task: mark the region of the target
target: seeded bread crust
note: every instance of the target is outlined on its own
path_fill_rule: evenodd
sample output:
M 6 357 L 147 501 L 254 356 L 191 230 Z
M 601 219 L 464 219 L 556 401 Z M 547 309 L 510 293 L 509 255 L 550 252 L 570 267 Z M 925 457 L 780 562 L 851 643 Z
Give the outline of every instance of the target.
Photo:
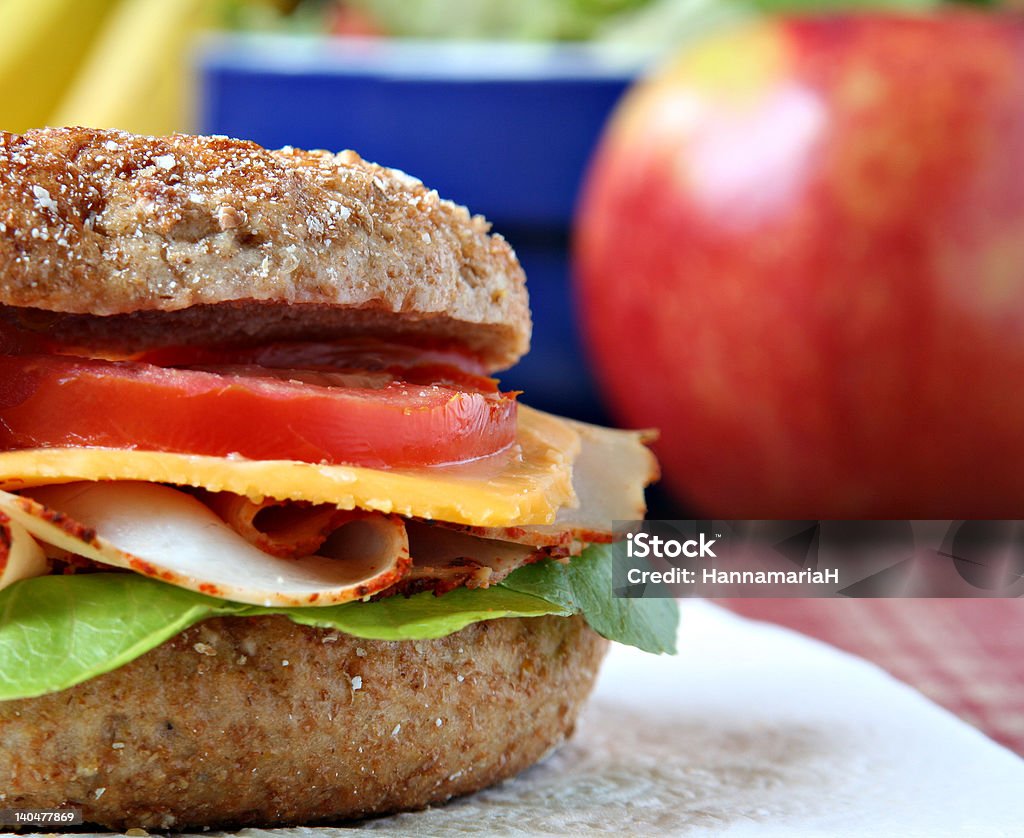
M 489 231 L 488 223 L 401 172 L 365 162 L 354 152 L 267 150 L 253 143 L 221 137 L 143 137 L 116 131 L 64 128 L 0 135 L 0 314 L 98 344 L 144 347 L 183 341 L 332 337 L 353 334 L 409 335 L 462 342 L 493 370 L 509 366 L 528 350 L 531 328 L 524 274 L 507 242 Z

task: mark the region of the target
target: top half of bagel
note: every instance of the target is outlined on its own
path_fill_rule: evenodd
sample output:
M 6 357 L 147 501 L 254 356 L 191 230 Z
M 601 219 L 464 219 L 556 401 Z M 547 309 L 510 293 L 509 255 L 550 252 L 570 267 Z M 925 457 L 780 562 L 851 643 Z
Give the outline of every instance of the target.
M 221 137 L 177 136 L 156 138 L 85 128 L 51 128 L 0 136 L 0 315 L 87 345 L 140 348 L 176 343 L 242 340 L 315 339 L 381 334 L 458 343 L 495 371 L 513 365 L 529 348 L 531 324 L 524 274 L 510 246 L 486 222 L 399 171 L 366 162 L 353 152 L 267 150 L 253 143 Z

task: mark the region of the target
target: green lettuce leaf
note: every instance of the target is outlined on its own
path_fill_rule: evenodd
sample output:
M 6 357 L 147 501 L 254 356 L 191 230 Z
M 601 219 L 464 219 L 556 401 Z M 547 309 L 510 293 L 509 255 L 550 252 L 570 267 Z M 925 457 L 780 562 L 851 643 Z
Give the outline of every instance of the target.
M 343 606 L 269 609 L 251 606 L 241 613 L 252 615 L 280 613 L 300 624 L 333 629 L 362 638 L 386 640 L 415 640 L 441 637 L 455 632 L 475 622 L 506 617 L 529 617 L 553 614 L 567 616 L 574 613 L 559 604 L 499 586 L 482 589 L 457 589 L 441 597 L 428 593 L 421 593 L 408 598 L 397 596 L 371 603 L 352 603 Z
M 211 598 L 130 573 L 102 573 L 71 576 L 46 576 L 21 581 L 0 592 L 0 700 L 29 697 L 66 688 L 122 666 L 203 619 L 235 613 L 244 606 Z
M 653 653 L 675 653 L 679 609 L 674 599 L 668 598 L 621 598 L 612 595 L 612 545 L 593 545 L 566 566 L 556 562 L 542 562 L 522 568 L 509 576 L 501 585 L 511 589 L 536 596 L 560 605 L 573 613 L 582 613 L 591 627 L 606 638 Z
M 198 622 L 212 617 L 281 614 L 300 624 L 328 628 L 366 639 L 407 640 L 435 638 L 453 633 L 474 622 L 505 617 L 583 614 L 593 628 L 607 638 L 654 652 L 673 651 L 678 615 L 673 600 L 626 600 L 611 596 L 611 549 L 595 546 L 567 565 L 548 561 L 517 570 L 501 584 L 485 589 L 459 589 L 438 598 L 429 593 L 319 608 L 266 608 L 216 599 L 134 574 L 108 573 L 41 577 L 22 581 L 0 592 L 0 700 L 26 698 L 62 690 L 122 666 Z

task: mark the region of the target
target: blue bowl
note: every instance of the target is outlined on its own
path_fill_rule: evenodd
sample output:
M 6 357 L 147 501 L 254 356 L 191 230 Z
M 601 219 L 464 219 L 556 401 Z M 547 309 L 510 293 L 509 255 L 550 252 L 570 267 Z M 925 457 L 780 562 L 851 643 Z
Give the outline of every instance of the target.
M 222 37 L 209 40 L 201 52 L 200 130 L 252 139 L 267 147 L 352 148 L 368 159 L 409 172 L 448 197 L 489 218 L 517 250 L 527 272 L 536 325 L 532 353 L 502 380 L 506 386 L 523 389 L 529 403 L 588 419 L 602 419 L 602 411 L 579 346 L 568 288 L 568 233 L 581 178 L 605 121 L 622 93 L 645 66 L 645 59 L 633 52 L 579 45 L 398 41 L 386 39 L 337 39 L 263 35 Z

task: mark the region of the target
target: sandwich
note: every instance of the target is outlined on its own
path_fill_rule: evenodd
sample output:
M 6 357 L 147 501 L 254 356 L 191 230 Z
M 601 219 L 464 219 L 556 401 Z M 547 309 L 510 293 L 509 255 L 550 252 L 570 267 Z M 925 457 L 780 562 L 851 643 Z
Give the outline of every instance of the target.
M 534 411 L 491 377 L 526 353 L 532 330 L 524 275 L 510 246 L 483 221 L 401 172 L 368 163 L 353 152 L 274 150 L 223 137 L 145 137 L 70 127 L 0 135 L 0 810 L 75 809 L 85 822 L 113 829 L 309 825 L 420 808 L 486 787 L 535 763 L 571 734 L 610 639 L 656 653 L 673 651 L 676 613 L 670 600 L 615 599 L 611 587 L 612 522 L 644 516 L 644 488 L 658 475 L 647 433 L 600 428 Z

